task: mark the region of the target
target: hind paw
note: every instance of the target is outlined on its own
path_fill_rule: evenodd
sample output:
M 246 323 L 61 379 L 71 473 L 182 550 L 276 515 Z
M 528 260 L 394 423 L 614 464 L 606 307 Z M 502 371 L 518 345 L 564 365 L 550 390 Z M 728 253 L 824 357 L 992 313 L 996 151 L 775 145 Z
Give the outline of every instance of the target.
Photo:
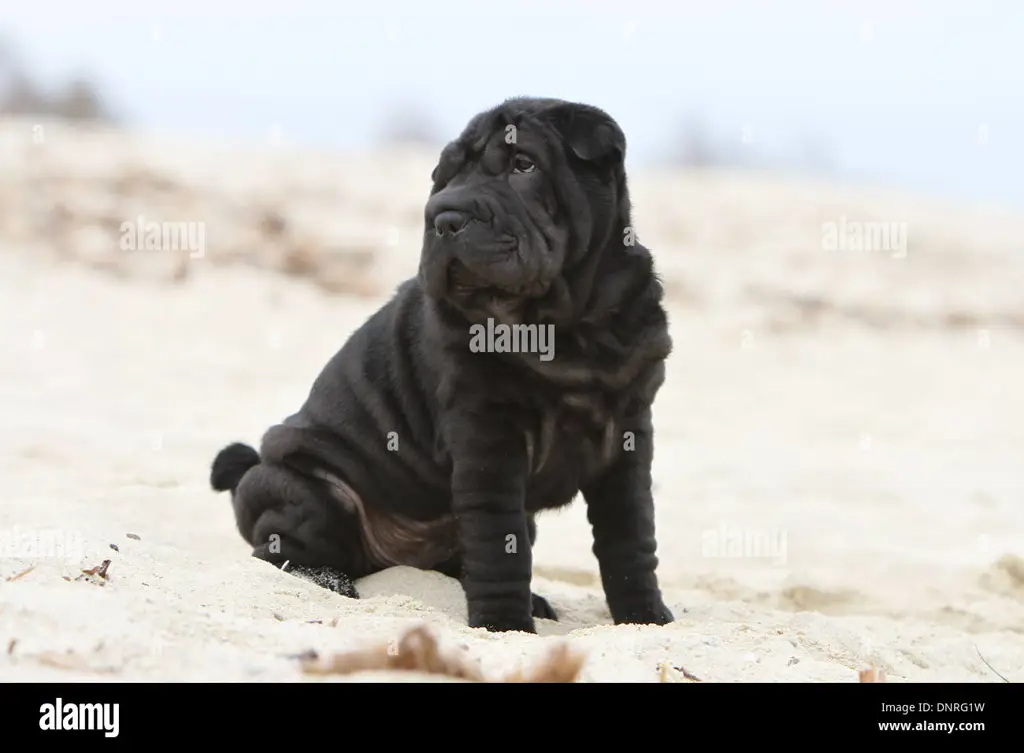
M 314 583 L 333 592 L 349 598 L 360 598 L 353 582 L 347 575 L 336 569 L 327 566 L 313 567 L 298 565 L 286 565 L 283 569 L 290 574 Z
M 342 571 L 334 567 L 323 565 L 306 565 L 292 561 L 291 556 L 301 557 L 302 555 L 294 550 L 288 541 L 260 545 L 253 549 L 252 556 L 265 561 L 292 575 L 311 582 L 335 593 L 351 598 L 359 598 L 352 579 Z
M 557 614 L 548 601 L 543 597 L 535 593 L 531 593 L 532 609 L 532 616 L 535 618 L 545 619 L 557 621 Z

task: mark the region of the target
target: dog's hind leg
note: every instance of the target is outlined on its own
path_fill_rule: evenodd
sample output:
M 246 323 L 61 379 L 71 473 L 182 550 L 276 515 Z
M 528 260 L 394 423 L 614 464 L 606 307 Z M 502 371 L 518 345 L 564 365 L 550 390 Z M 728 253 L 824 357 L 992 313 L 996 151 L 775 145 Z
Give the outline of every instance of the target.
M 532 607 L 532 616 L 535 618 L 547 619 L 557 621 L 557 614 L 548 601 L 543 597 L 535 593 L 531 593 Z M 537 527 L 534 515 L 528 515 L 527 520 L 527 528 L 530 546 L 532 548 L 536 540 L 537 534 Z
M 241 533 L 254 548 L 253 556 L 279 566 L 287 572 L 314 582 L 344 596 L 359 598 L 353 581 L 372 571 L 363 552 L 360 539 L 360 523 L 357 516 L 343 507 L 323 481 L 282 465 L 261 463 L 248 470 L 233 493 L 233 504 Z

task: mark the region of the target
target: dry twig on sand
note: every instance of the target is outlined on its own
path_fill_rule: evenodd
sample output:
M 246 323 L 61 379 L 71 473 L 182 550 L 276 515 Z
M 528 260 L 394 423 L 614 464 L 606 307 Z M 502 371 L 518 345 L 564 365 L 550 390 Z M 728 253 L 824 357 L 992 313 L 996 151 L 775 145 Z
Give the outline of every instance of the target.
M 82 569 L 82 574 L 76 579 L 81 579 L 85 576 L 97 576 L 107 581 L 108 577 L 107 572 L 112 560 L 104 560 L 101 564 L 89 569 Z
M 526 683 L 569 683 L 576 682 L 585 660 L 583 656 L 575 653 L 565 644 L 560 644 L 550 651 L 547 658 L 530 672 L 519 670 L 504 678 L 503 682 Z
M 34 658 L 40 665 L 56 669 L 103 674 L 116 674 L 119 670 L 115 667 L 93 666 L 86 657 L 69 650 L 63 653 L 48 651 L 35 655 Z
M 879 670 L 873 667 L 859 671 L 859 683 L 885 683 L 885 675 L 884 670 Z
M 976 644 L 975 649 L 984 664 L 995 674 L 1004 682 L 1011 682 L 1007 678 L 995 669 L 981 653 Z
M 442 653 L 433 635 L 422 625 L 407 632 L 396 646 L 383 645 L 324 658 L 306 656 L 301 659 L 302 669 L 306 674 L 327 675 L 342 675 L 371 670 L 413 671 L 444 676 L 474 682 L 488 682 L 478 666 L 459 653 Z M 555 648 L 544 662 L 529 672 L 518 671 L 498 681 L 503 682 L 545 682 L 570 683 L 576 681 L 584 661 L 583 657 L 573 652 L 564 644 Z
M 35 569 L 35 564 L 13 575 L 6 578 L 6 582 L 13 582 L 19 580 L 31 572 Z
M 700 678 L 690 672 L 682 666 L 675 666 L 666 662 L 662 664 L 658 665 L 659 675 L 659 681 L 663 683 L 694 682 L 703 682 Z

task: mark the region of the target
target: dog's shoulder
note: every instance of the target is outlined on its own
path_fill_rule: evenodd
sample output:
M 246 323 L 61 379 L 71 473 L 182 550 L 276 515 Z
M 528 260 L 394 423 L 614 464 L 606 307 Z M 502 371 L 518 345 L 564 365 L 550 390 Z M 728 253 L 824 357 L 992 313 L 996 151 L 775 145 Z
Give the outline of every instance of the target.
M 591 350 L 606 368 L 617 367 L 632 371 L 643 365 L 655 365 L 667 359 L 672 349 L 667 312 L 663 302 L 664 288 L 655 268 L 653 256 L 647 247 L 636 245 L 608 255 L 598 272 L 588 306 L 581 319 L 581 327 L 592 346 Z

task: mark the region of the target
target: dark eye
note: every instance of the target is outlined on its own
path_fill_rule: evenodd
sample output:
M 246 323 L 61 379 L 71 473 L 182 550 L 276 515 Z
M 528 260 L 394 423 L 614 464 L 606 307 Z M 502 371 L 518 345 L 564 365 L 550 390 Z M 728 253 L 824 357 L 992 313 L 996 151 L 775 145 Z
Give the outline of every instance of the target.
M 516 155 L 513 161 L 513 172 L 518 173 L 529 173 L 534 171 L 536 167 L 535 163 L 523 155 Z

